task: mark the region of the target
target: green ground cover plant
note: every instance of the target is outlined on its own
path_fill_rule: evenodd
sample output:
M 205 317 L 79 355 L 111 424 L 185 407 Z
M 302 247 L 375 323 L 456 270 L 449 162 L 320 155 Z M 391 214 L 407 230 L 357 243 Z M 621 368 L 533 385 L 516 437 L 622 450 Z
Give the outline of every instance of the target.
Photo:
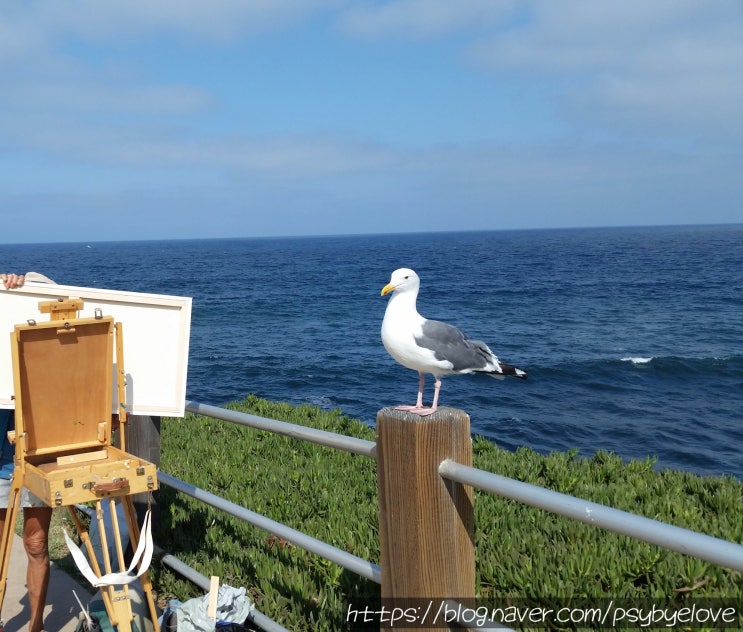
M 671 600 L 681 605 L 691 597 L 722 597 L 742 601 L 743 579 L 739 573 L 485 493 L 475 491 L 477 595 L 485 599 L 541 601 L 558 598 L 639 598 Z M 161 470 L 371 561 L 378 562 L 376 467 L 375 460 L 189 413 L 184 419 L 163 419 Z M 274 536 L 164 486 L 159 493 L 160 518 L 155 527 L 156 543 L 205 575 L 219 575 L 223 583 L 246 587 L 260 610 L 290 630 L 343 630 L 346 605 L 379 595 L 379 586 Z M 701 477 L 683 472 L 655 469 L 653 459 L 626 462 L 614 454 L 601 452 L 587 459 L 573 451 L 541 455 L 525 447 L 512 453 L 483 438 L 473 438 L 474 465 L 479 468 L 736 542 L 743 542 L 743 483 L 730 477 Z M 271 402 L 250 396 L 228 408 L 374 441 L 374 430 L 338 412 Z M 190 583 L 155 563 L 152 574 L 161 601 L 170 595 L 183 599 L 202 593 Z

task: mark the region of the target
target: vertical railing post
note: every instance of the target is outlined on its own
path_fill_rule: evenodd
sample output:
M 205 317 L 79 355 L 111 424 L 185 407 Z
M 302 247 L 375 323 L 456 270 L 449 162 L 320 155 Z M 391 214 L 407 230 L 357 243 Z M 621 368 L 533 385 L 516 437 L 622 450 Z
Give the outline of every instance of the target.
M 380 563 L 382 571 L 381 597 L 394 603 L 402 600 L 473 599 L 475 590 L 474 525 L 473 493 L 471 487 L 443 479 L 438 472 L 439 464 L 447 458 L 466 465 L 473 463 L 469 416 L 465 412 L 450 408 L 441 408 L 434 414 L 424 417 L 386 407 L 377 413 L 377 451 L 380 537 Z

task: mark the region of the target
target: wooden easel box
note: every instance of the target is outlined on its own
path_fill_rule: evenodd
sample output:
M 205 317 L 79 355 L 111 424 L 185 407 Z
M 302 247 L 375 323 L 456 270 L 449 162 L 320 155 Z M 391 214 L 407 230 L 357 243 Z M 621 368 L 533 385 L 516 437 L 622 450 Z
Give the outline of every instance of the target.
M 108 446 L 100 450 L 56 455 L 52 458 L 46 457 L 33 457 L 26 464 L 25 486 L 49 506 L 63 506 L 94 501 L 105 498 L 154 491 L 157 487 L 157 474 L 155 465 L 125 452 L 113 446 Z M 74 459 L 68 463 L 58 461 L 59 456 Z M 94 461 L 86 461 L 92 457 L 96 457 Z
M 114 496 L 147 492 L 157 488 L 156 465 L 127 453 L 112 445 L 112 397 L 114 329 L 113 316 L 19 324 L 11 334 L 16 404 L 16 458 L 23 472 L 25 486 L 50 506 L 64 506 Z

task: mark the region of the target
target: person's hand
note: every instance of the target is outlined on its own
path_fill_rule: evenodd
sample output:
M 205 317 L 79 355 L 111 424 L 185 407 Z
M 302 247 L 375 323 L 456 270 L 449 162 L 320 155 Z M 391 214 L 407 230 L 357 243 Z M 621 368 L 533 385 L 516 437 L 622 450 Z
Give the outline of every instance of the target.
M 8 289 L 18 288 L 23 286 L 25 279 L 25 275 L 11 274 L 0 274 L 0 279 L 3 283 L 5 288 Z

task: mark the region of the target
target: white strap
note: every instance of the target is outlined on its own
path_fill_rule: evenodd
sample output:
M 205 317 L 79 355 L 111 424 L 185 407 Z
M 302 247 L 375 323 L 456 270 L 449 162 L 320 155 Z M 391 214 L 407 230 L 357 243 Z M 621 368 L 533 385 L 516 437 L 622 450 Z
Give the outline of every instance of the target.
M 84 577 L 95 587 L 129 584 L 146 572 L 150 565 L 154 547 L 151 531 L 151 513 L 149 507 L 145 515 L 137 549 L 127 572 L 111 573 L 98 577 L 91 568 L 85 555 L 81 550 L 69 537 L 65 529 L 64 531 L 65 541 L 78 568 Z M 141 558 L 141 565 L 138 574 L 134 572 Z

